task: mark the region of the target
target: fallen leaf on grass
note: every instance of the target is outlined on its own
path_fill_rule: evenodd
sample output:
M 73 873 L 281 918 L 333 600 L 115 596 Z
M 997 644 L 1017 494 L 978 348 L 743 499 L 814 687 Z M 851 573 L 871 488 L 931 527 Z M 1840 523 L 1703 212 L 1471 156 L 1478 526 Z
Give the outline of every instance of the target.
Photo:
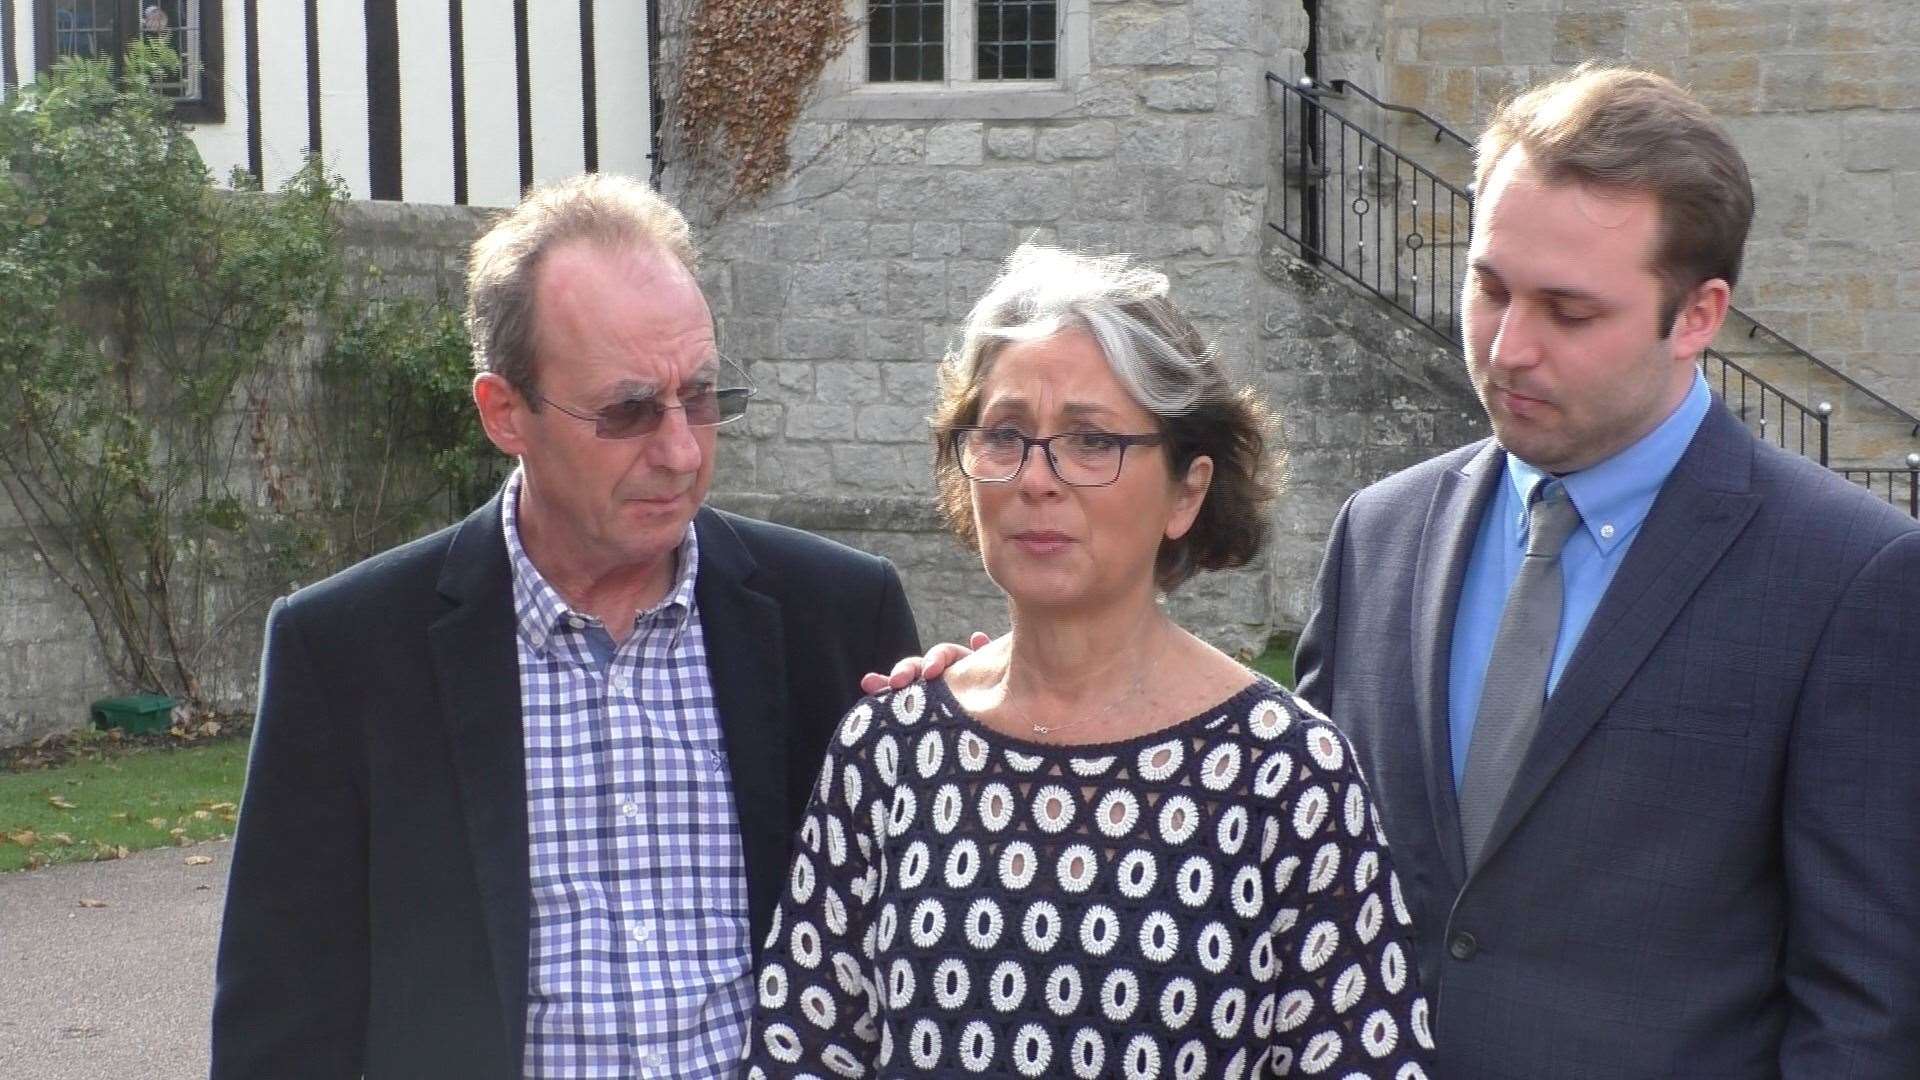
M 106 901 L 92 898 L 83 898 L 78 901 L 78 906 L 89 909 L 100 909 L 105 908 L 109 905 Z
M 203 810 L 195 810 L 192 815 L 193 819 L 202 821 L 211 820 L 212 815 L 209 811 Z
M 184 864 L 190 866 L 199 866 L 211 864 L 213 861 L 212 857 L 203 855 L 188 856 L 184 861 Z
M 109 820 L 124 824 L 131 824 L 133 817 L 132 812 L 123 811 L 113 813 L 108 815 Z
M 215 813 L 226 814 L 237 812 L 237 804 L 230 802 L 216 802 L 214 803 L 203 804 L 203 808 Z
M 54 808 L 65 810 L 71 810 L 76 808 L 75 804 L 61 796 L 57 795 L 48 795 L 47 802 Z
M 74 845 L 75 841 L 71 835 L 66 833 L 55 833 L 49 835 L 46 839 L 53 845 L 62 847 Z
M 146 824 L 155 829 L 168 829 L 168 824 L 167 819 L 160 817 L 146 819 Z
M 32 848 L 38 841 L 38 834 L 30 830 L 24 830 L 7 835 L 8 839 L 19 846 L 26 848 Z

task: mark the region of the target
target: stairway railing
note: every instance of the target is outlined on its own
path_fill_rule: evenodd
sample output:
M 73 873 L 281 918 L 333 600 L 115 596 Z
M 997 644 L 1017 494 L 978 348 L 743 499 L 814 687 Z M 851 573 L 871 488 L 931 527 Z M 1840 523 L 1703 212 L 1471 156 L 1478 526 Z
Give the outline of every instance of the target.
M 1911 426 L 1911 435 L 1920 436 L 1920 417 L 1896 404 L 1799 345 L 1745 311 L 1730 305 L 1730 312 L 1748 324 L 1747 338 L 1755 339 L 1763 332 L 1771 343 L 1787 350 L 1891 412 L 1899 416 Z
M 1920 418 L 1827 362 L 1736 305 L 1729 305 L 1730 314 L 1748 324 L 1747 338 L 1754 339 L 1764 332 L 1771 343 L 1785 349 L 1906 421 L 1914 436 L 1920 436 Z M 1462 148 L 1472 150 L 1473 141 L 1445 123 L 1420 109 L 1383 101 L 1364 88 L 1346 79 L 1332 79 L 1327 84 L 1332 96 L 1354 95 L 1384 111 L 1416 117 L 1433 129 L 1433 139 L 1437 143 L 1447 139 Z M 1471 195 L 1473 186 L 1469 183 L 1464 189 Z
M 1266 79 L 1281 91 L 1282 178 L 1278 218 L 1268 226 L 1297 245 L 1307 263 L 1337 273 L 1421 325 L 1456 351 L 1461 350 L 1459 299 L 1472 225 L 1473 187 L 1456 186 L 1425 165 L 1406 156 L 1327 105 L 1351 95 L 1384 110 L 1416 117 L 1433 129 L 1435 142 L 1447 140 L 1470 149 L 1471 140 L 1420 109 L 1384 102 L 1349 80 L 1291 82 L 1269 71 Z M 1708 348 L 1702 356 L 1703 371 L 1727 404 L 1762 439 L 1827 465 L 1831 462 L 1831 403 L 1808 404 L 1717 349 Z M 1736 308 L 1735 314 L 1786 348 L 1907 421 L 1920 436 L 1920 420 Z M 1848 478 L 1900 502 L 1895 491 L 1913 473 L 1914 454 L 1908 468 L 1839 470 Z M 1910 512 L 1920 517 L 1920 494 L 1907 499 Z
M 1904 504 L 1910 515 L 1920 519 L 1920 451 L 1906 455 L 1906 468 L 1858 469 L 1844 468 L 1835 470 L 1844 478 L 1880 495 L 1896 506 Z
M 1339 273 L 1426 327 L 1445 342 L 1458 345 L 1457 290 L 1453 288 L 1471 221 L 1472 195 L 1389 147 L 1377 137 L 1317 103 L 1325 91 L 1289 84 L 1269 74 L 1300 106 L 1282 111 L 1283 141 L 1286 146 L 1281 220 L 1268 225 L 1299 245 L 1307 260 Z

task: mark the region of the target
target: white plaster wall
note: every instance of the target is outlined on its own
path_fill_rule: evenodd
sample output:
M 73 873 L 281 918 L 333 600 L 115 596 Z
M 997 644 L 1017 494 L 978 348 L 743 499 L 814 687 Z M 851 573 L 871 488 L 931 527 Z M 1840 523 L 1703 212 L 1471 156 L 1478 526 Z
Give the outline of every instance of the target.
M 301 168 L 309 142 L 307 111 L 307 72 L 303 13 L 289 0 L 261 10 L 259 72 L 263 185 L 272 190 Z M 244 79 L 244 51 L 229 59 L 229 70 L 237 63 Z M 237 121 L 244 123 L 244 114 Z
M 576 4 L 552 3 L 530 6 L 528 53 L 530 74 L 534 177 L 537 184 L 576 175 L 584 171 L 583 94 L 579 12 Z
M 13 44 L 18 78 L 24 84 L 32 81 L 35 75 L 34 67 L 33 46 L 35 23 L 32 7 L 32 0 L 0 0 L 9 4 L 13 8 L 12 23 L 14 31 Z
M 513 205 L 520 196 L 517 132 L 517 106 L 512 5 L 510 0 L 471 0 L 465 5 L 463 23 L 466 84 L 467 146 L 470 204 L 485 206 Z
M 450 37 L 445 5 L 399 3 L 398 13 L 402 194 L 406 201 L 450 205 L 454 200 Z
M 323 0 L 317 5 L 320 79 L 321 152 L 329 170 L 343 177 L 354 198 L 369 198 L 370 185 L 368 157 L 369 145 L 366 109 L 366 61 L 364 4 L 356 0 Z
M 600 166 L 603 171 L 646 177 L 650 169 L 651 89 L 647 58 L 647 33 L 645 4 L 629 0 L 598 0 L 595 5 L 596 69 L 596 100 L 598 113 Z
M 220 4 L 220 0 L 203 0 L 204 6 L 220 5 L 221 23 L 221 40 L 224 58 L 219 87 L 215 88 L 223 101 L 224 119 L 222 123 L 194 125 L 193 140 L 215 181 L 224 185 L 235 167 L 247 168 L 246 118 L 247 114 L 244 15 L 239 5 Z

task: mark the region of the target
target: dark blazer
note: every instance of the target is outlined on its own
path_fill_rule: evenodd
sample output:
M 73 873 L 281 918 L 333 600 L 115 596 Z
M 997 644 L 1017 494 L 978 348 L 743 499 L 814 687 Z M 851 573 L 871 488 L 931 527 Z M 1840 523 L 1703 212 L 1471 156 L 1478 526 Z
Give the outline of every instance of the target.
M 218 1080 L 351 1077 L 480 1080 L 521 1076 L 529 945 L 528 845 L 519 683 L 510 572 L 496 498 L 460 524 L 367 561 L 276 603 L 268 621 L 258 716 L 234 848 L 213 1015 L 213 1076 Z M 789 846 L 834 724 L 859 696 L 858 677 L 920 651 L 914 623 L 896 575 L 888 562 L 801 532 L 705 509 L 695 519 L 701 562 L 695 590 L 741 823 L 753 940 L 757 951 L 789 867 Z
M 1716 404 L 1660 493 L 1545 708 L 1540 729 L 1476 868 L 1464 866 L 1449 751 L 1448 680 L 1452 632 L 1466 562 L 1504 460 L 1490 441 L 1421 464 L 1356 494 L 1339 513 L 1319 579 L 1318 603 L 1299 644 L 1300 693 L 1346 729 L 1382 802 L 1386 831 L 1415 916 L 1423 983 L 1434 1000 L 1442 1077 L 1469 1080 L 1583 1078 L 1920 1078 L 1920 525 L 1816 465 L 1757 441 Z

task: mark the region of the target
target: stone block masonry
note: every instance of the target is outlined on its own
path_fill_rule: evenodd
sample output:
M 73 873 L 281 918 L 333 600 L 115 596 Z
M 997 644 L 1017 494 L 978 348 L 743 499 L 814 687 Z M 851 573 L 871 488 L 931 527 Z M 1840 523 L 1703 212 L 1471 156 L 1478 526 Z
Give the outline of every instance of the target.
M 874 92 L 826 85 L 792 140 L 803 168 L 760 206 L 701 216 L 700 240 L 711 274 L 731 282 L 731 300 L 715 300 L 724 347 L 763 374 L 756 409 L 772 414 L 724 437 L 740 470 L 716 477 L 716 498 L 895 555 L 929 640 L 1004 626 L 1003 603 L 972 555 L 958 548 L 933 521 L 929 432 L 935 364 L 955 337 L 960 321 L 1016 245 L 1027 238 L 1089 250 L 1133 252 L 1170 273 L 1177 296 L 1243 371 L 1259 367 L 1262 276 L 1259 261 L 1269 177 L 1264 72 L 1305 47 L 1305 18 L 1297 0 L 1127 0 L 1090 5 L 1089 64 L 1066 106 L 1039 116 L 1021 104 L 1021 89 L 939 95 L 910 119 L 845 119 L 863 112 L 840 99 Z M 1176 594 L 1174 604 L 1201 631 L 1230 649 L 1259 649 L 1276 624 L 1261 563 L 1254 587 L 1199 585 Z M 669 170 L 667 185 L 701 208 L 689 180 Z
M 1300 0 L 1097 0 L 1078 9 L 1086 23 L 1084 69 L 1035 94 L 976 86 L 877 95 L 828 76 L 804 113 L 790 145 L 799 170 L 761 204 L 717 210 L 669 155 L 665 190 L 696 217 L 704 281 L 726 351 L 749 366 L 761 389 L 747 420 L 719 434 L 714 503 L 834 536 L 896 562 L 929 642 L 1004 627 L 1004 602 L 976 559 L 941 530 L 930 505 L 933 367 L 1003 258 L 1024 238 L 1099 251 L 1129 251 L 1162 268 L 1226 358 L 1264 387 L 1284 419 L 1292 477 L 1273 514 L 1273 543 L 1254 567 L 1195 580 L 1169 601 L 1181 621 L 1226 648 L 1249 651 L 1304 622 L 1327 529 L 1347 495 L 1370 480 L 1485 433 L 1456 357 L 1438 340 L 1293 258 L 1264 223 L 1277 219 L 1279 145 L 1263 75 L 1301 75 L 1310 26 Z M 1920 8 L 1904 0 L 1320 0 L 1315 37 L 1322 78 L 1345 77 L 1473 133 L 1505 95 L 1587 58 L 1628 62 L 1673 74 L 1723 116 L 1752 163 L 1761 207 L 1739 299 L 1757 315 L 1912 408 L 1920 406 L 1920 364 L 1910 312 L 1920 305 Z M 24 556 L 15 524 L 0 520 L 0 741 L 78 724 L 105 677 L 85 615 Z M 403 293 L 456 296 L 478 214 L 447 208 L 361 205 L 347 215 L 358 276 Z M 1386 115 L 1354 117 L 1456 182 L 1471 174 L 1469 157 Z M 240 634 L 224 664 L 236 702 L 248 699 L 258 640 Z M 670 77 L 689 0 L 666 0 L 662 54 Z
M 1027 238 L 1088 250 L 1133 252 L 1170 273 L 1174 293 L 1234 366 L 1262 383 L 1283 415 L 1295 468 L 1275 513 L 1272 547 L 1252 568 L 1199 579 L 1173 594 L 1169 606 L 1187 625 L 1223 647 L 1248 653 L 1303 623 L 1326 532 L 1339 505 L 1358 485 L 1475 436 L 1479 411 L 1445 346 L 1270 248 L 1268 219 L 1277 163 L 1263 76 L 1297 69 L 1307 27 L 1298 3 L 1237 0 L 1130 1 L 1092 5 L 1091 74 L 1071 106 L 1041 118 L 1005 105 L 1007 95 L 956 95 L 908 119 L 846 120 L 855 113 L 827 87 L 794 136 L 806 166 L 760 206 L 701 216 L 700 239 L 709 274 L 731 282 L 731 300 L 715 299 L 724 347 L 751 365 L 763 389 L 752 423 L 722 435 L 730 470 L 716 476 L 715 502 L 831 535 L 895 559 L 929 642 L 1005 627 L 1004 602 L 977 562 L 940 529 L 933 513 L 929 429 L 936 362 L 955 339 L 960 321 L 1016 244 Z M 691 179 L 669 171 L 668 188 L 687 192 Z

